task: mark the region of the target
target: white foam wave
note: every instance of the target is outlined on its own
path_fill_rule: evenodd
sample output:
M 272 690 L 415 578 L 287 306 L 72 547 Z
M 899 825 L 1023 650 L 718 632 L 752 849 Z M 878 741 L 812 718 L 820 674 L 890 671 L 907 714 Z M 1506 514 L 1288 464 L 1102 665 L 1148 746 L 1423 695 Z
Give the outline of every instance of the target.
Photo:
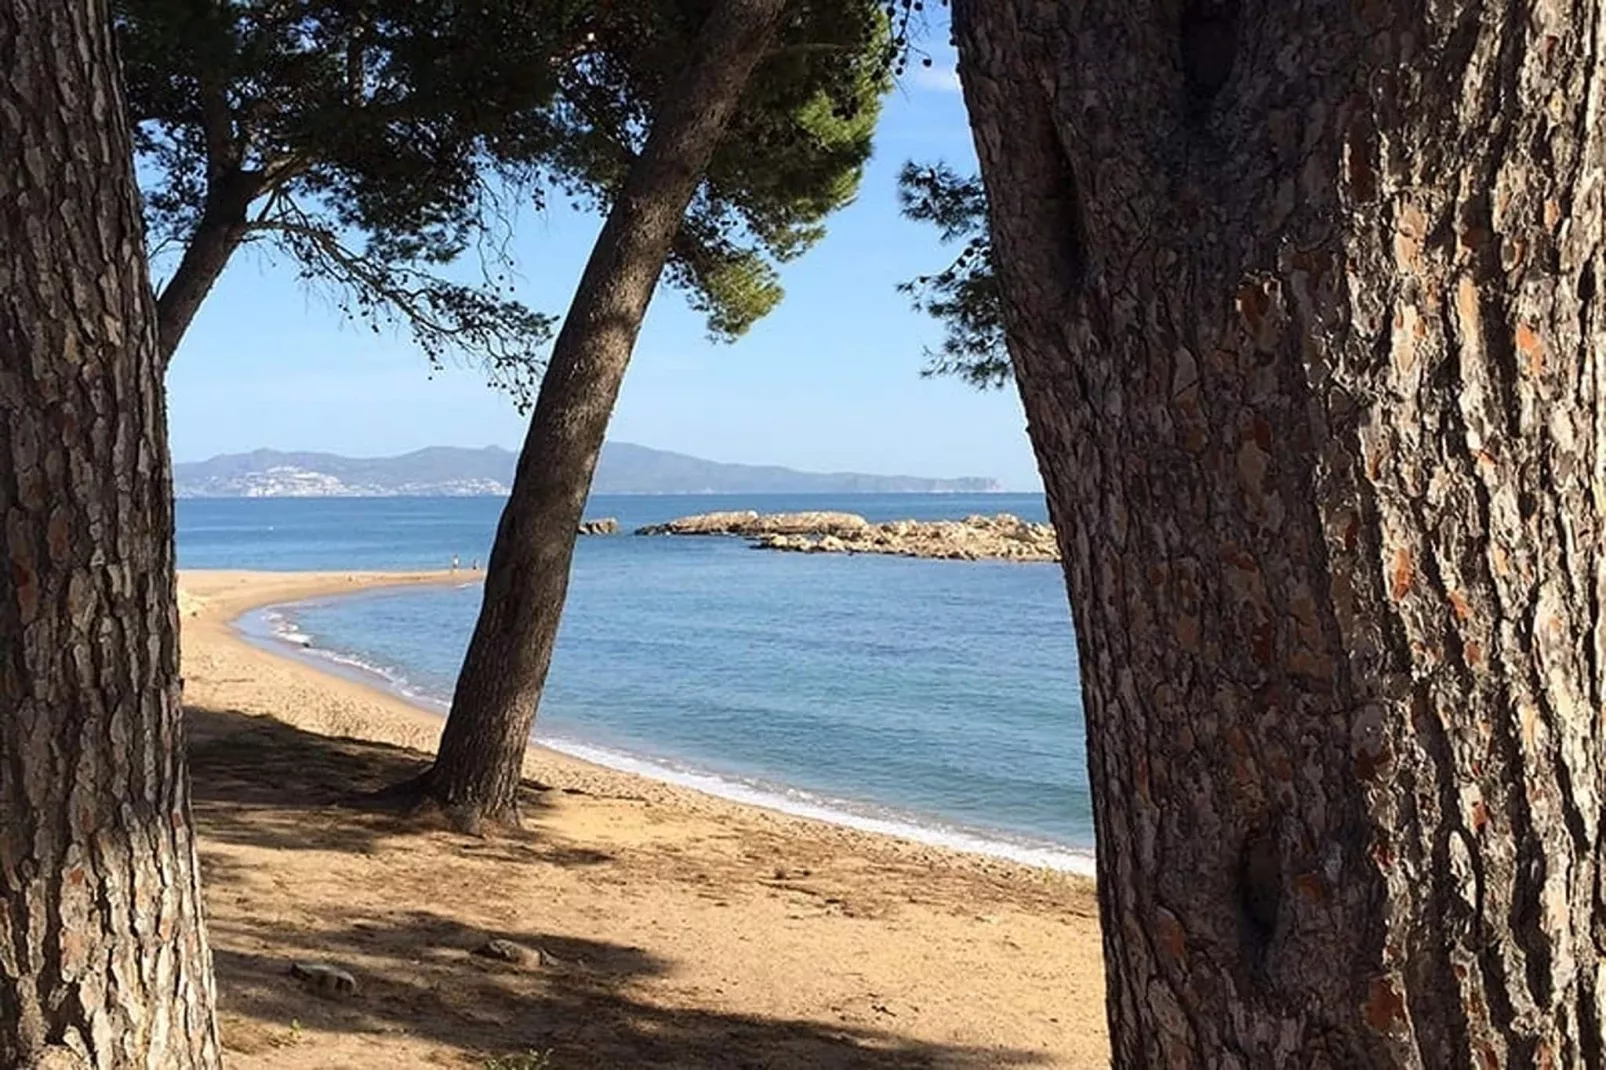
M 313 643 L 313 637 L 301 631 L 293 620 L 280 610 L 272 609 L 263 611 L 262 617 L 275 639 L 301 647 L 310 647 Z
M 363 681 L 369 683 L 379 683 L 387 690 L 417 704 L 426 705 L 439 712 L 445 712 L 448 704 L 419 689 L 403 674 L 390 667 L 376 664 L 350 654 L 329 650 L 313 648 L 303 651 L 306 655 L 347 668 L 362 676 L 379 678 Z
M 416 704 L 428 707 L 433 711 L 444 713 L 450 706 L 427 691 L 419 689 L 408 677 L 393 667 L 372 662 L 351 653 L 317 646 L 313 637 L 301 631 L 295 622 L 284 611 L 287 607 L 273 607 L 246 616 L 235 622 L 238 629 L 249 639 L 290 646 L 292 655 L 368 685 L 376 686 Z
M 727 777 L 671 762 L 536 732 L 534 739 L 543 746 L 597 765 L 674 784 L 728 800 L 865 831 L 1062 872 L 1093 875 L 1094 853 L 1056 843 L 946 824 L 936 820 L 761 782 Z M 421 688 L 392 666 L 376 664 L 350 653 L 315 646 L 313 637 L 303 633 L 281 607 L 271 607 L 236 621 L 245 637 L 289 646 L 292 655 L 385 690 L 434 713 L 445 714 L 451 703 Z
M 1010 838 L 1001 834 L 959 827 L 816 795 L 806 791 L 731 778 L 610 749 L 536 733 L 536 741 L 546 747 L 598 765 L 678 785 L 729 800 L 869 832 L 899 837 L 934 846 L 993 857 L 1036 867 L 1092 876 L 1095 870 L 1093 853 L 1043 841 Z

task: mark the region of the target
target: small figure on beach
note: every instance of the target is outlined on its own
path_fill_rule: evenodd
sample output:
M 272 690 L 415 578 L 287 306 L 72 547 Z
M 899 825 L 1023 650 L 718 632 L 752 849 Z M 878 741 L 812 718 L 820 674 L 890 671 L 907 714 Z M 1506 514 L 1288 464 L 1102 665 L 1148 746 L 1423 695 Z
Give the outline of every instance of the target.
M 472 560 L 470 569 L 475 572 L 479 571 L 480 566 L 477 558 Z
M 451 561 L 451 571 L 455 572 L 459 570 L 460 566 L 459 555 L 453 554 Z

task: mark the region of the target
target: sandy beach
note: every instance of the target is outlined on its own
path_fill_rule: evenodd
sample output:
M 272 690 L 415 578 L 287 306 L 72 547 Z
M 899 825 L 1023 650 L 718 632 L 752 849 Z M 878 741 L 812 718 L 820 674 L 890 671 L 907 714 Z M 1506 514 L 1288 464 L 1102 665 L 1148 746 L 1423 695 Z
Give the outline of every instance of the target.
M 428 759 L 442 720 L 387 693 L 250 645 L 230 623 L 254 607 L 389 584 L 469 582 L 471 574 L 187 572 L 180 577 L 183 657 L 195 800 L 227 1065 L 240 1068 L 447 1067 L 1093 1067 L 1107 1064 L 1097 909 L 1089 880 L 798 818 L 596 766 L 533 746 L 526 761 L 525 832 L 490 839 L 467 837 L 350 803 L 350 796 L 400 780 Z M 331 962 L 357 979 L 355 995 L 316 994 L 289 974 L 293 961 Z M 475 953 L 493 938 L 517 944 L 524 961 L 509 962 Z

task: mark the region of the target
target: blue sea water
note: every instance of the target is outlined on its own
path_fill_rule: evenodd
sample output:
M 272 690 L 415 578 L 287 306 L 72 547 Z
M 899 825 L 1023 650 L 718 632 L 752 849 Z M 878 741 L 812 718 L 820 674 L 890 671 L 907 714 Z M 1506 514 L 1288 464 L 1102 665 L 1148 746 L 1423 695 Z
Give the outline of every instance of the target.
M 1090 869 L 1092 834 L 1074 643 L 1059 566 L 764 552 L 727 538 L 621 536 L 582 538 L 535 738 L 570 753 L 778 808 L 1060 868 Z M 500 499 L 190 499 L 177 504 L 180 567 L 276 569 L 426 569 L 485 559 L 501 506 Z M 478 583 L 459 586 L 383 590 L 274 607 L 248 616 L 240 626 L 257 640 L 368 678 L 443 711 L 480 602 Z M 845 509 L 876 519 L 930 519 L 1006 511 L 1042 521 L 1042 499 L 1028 496 L 883 496 L 599 497 L 587 515 L 618 517 L 624 529 L 713 509 Z

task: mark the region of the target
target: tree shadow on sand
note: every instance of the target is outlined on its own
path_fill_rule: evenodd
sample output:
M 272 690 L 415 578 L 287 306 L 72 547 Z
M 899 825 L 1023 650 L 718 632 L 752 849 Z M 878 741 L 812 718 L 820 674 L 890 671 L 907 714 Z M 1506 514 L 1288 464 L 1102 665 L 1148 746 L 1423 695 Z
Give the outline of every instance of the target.
M 475 954 L 489 934 L 423 910 L 404 920 L 391 919 L 382 927 L 357 922 L 308 934 L 300 946 L 308 958 L 326 958 L 351 967 L 361 986 L 358 996 L 324 1000 L 305 992 L 287 973 L 285 960 L 236 950 L 255 942 L 251 926 L 215 928 L 218 983 L 227 994 L 224 1041 L 239 1050 L 277 1042 L 295 1021 L 301 1028 L 376 1035 L 399 1032 L 483 1055 L 534 1050 L 551 1052 L 553 1068 L 660 1067 L 802 1070 L 806 1068 L 968 1068 L 1033 1065 L 1043 1061 L 1033 1053 L 932 1044 L 865 1027 L 725 1013 L 704 1008 L 665 1007 L 631 992 L 632 982 L 670 972 L 673 965 L 640 948 L 533 932 L 499 934 L 527 951 L 525 963 L 507 963 Z M 275 931 L 274 944 L 285 947 L 285 934 Z
M 319 1043 L 319 1032 L 381 1039 L 398 1034 L 480 1058 L 532 1050 L 550 1052 L 552 1069 L 634 1067 L 794 1070 L 809 1068 L 968 1068 L 1035 1065 L 1045 1061 L 1037 1053 L 928 1043 L 859 1021 L 828 1022 L 762 1017 L 699 1007 L 700 993 L 638 982 L 674 977 L 675 964 L 641 948 L 538 931 L 489 931 L 424 907 L 370 916 L 332 896 L 316 901 L 317 915 L 249 908 L 267 894 L 260 865 L 241 861 L 215 845 L 228 844 L 277 851 L 379 852 L 387 842 L 419 835 L 417 823 L 380 810 L 346 804 L 415 770 L 423 756 L 401 748 L 315 735 L 273 720 L 230 711 L 190 709 L 191 773 L 205 874 L 226 1047 L 242 1054 Z M 590 867 L 610 861 L 608 852 L 550 843 L 531 831 L 484 840 L 451 835 L 454 846 L 496 860 Z M 292 960 L 329 962 L 351 971 L 359 985 L 356 995 L 333 999 L 311 992 L 288 972 Z M 494 936 L 524 951 L 520 962 L 502 961 L 479 953 Z M 528 813 L 542 806 L 545 788 L 529 783 L 523 803 Z M 474 888 L 431 887 L 438 900 L 477 894 Z
M 234 711 L 191 706 L 186 708 L 193 803 L 210 840 L 278 849 L 327 849 L 369 853 L 387 839 L 445 827 L 441 822 L 400 811 L 379 793 L 422 770 L 428 757 L 407 748 L 311 733 L 276 720 Z M 601 864 L 613 856 L 584 847 L 552 845 L 529 833 L 503 829 L 495 838 L 472 841 L 481 855 L 505 855 L 509 861 L 539 860 L 565 865 Z M 552 789 L 533 781 L 525 781 L 520 792 L 520 809 L 528 816 L 540 811 Z

